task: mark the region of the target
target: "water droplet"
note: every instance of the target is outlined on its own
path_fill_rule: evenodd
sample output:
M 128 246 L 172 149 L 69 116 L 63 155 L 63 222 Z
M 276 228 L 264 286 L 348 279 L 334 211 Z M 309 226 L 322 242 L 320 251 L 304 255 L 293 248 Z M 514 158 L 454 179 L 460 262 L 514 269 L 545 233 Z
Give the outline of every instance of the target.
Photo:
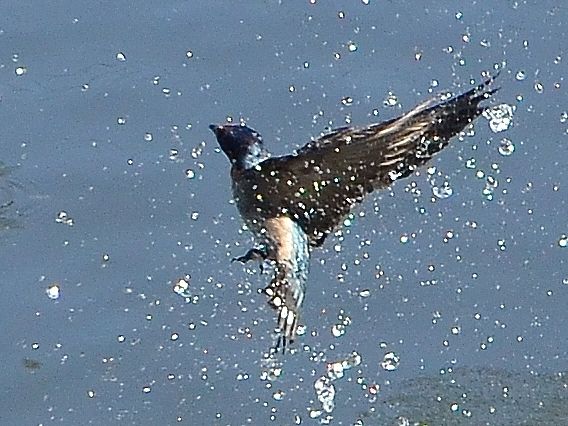
M 383 102 L 384 106 L 391 107 L 395 106 L 398 102 L 398 99 L 396 95 L 389 91 L 387 96 Z
M 311 408 L 309 410 L 309 415 L 311 419 L 315 419 L 319 417 L 323 414 L 322 410 Z
M 517 81 L 522 81 L 526 78 L 526 74 L 524 70 L 520 70 L 516 73 L 515 77 Z
M 285 392 L 281 390 L 278 390 L 273 393 L 273 399 L 277 401 L 281 401 L 283 398 L 285 394 Z
M 147 142 L 151 142 L 153 139 L 153 134 L 149 132 L 146 132 L 144 135 L 144 140 Z
M 342 336 L 345 334 L 346 328 L 344 325 L 340 324 L 334 324 L 332 327 L 332 335 L 337 338 Z
M 335 362 L 327 364 L 327 373 L 328 377 L 332 380 L 336 380 L 342 378 L 344 375 L 344 370 L 342 362 Z
M 21 76 L 27 73 L 27 67 L 23 66 L 20 66 L 15 69 L 15 73 L 17 76 Z
M 58 283 L 55 283 L 51 285 L 46 289 L 46 293 L 49 299 L 54 300 L 55 300 L 59 299 L 61 292 L 60 293 L 60 288 Z
M 195 176 L 195 172 L 191 169 L 187 169 L 185 172 L 186 177 L 189 179 L 193 179 Z
M 316 380 L 314 384 L 314 389 L 316 390 L 317 400 L 321 403 L 323 411 L 327 413 L 331 413 L 333 411 L 334 407 L 335 387 L 332 382 L 330 378 L 326 376 L 322 376 Z
M 489 124 L 490 128 L 494 133 L 498 133 L 506 130 L 510 127 L 512 123 L 512 119 L 515 107 L 507 104 L 500 104 L 484 110 L 483 115 L 485 118 L 489 120 Z
M 568 246 L 568 236 L 567 236 L 563 234 L 560 239 L 559 238 L 558 245 L 563 248 L 564 248 Z
M 453 194 L 453 190 L 450 186 L 448 182 L 443 182 L 445 183 L 441 186 L 433 186 L 432 188 L 432 192 L 434 196 L 440 199 L 445 199 L 451 197 Z
M 118 52 L 116 55 L 116 59 L 119 61 L 126 61 L 126 57 L 124 53 L 122 52 Z
M 56 220 L 55 218 L 56 223 L 60 223 L 65 224 L 69 226 L 73 226 L 74 224 L 74 220 L 71 216 L 70 217 L 66 211 L 60 211 L 57 215 Z
M 237 381 L 241 381 L 248 380 L 250 376 L 249 375 L 248 373 L 238 373 L 236 377 Z
M 400 358 L 395 353 L 391 351 L 392 352 L 388 352 L 384 355 L 383 360 L 381 363 L 381 367 L 386 371 L 393 371 L 397 369 L 400 363 Z
M 500 142 L 500 144 L 498 150 L 501 155 L 505 156 L 509 156 L 514 153 L 515 147 L 515 146 L 512 141 L 507 138 L 503 138 Z
M 351 41 L 347 45 L 349 52 L 353 52 L 357 51 L 358 47 L 356 43 Z
M 186 57 L 189 59 L 193 58 L 194 55 L 192 51 L 190 50 L 189 49 L 186 53 Z

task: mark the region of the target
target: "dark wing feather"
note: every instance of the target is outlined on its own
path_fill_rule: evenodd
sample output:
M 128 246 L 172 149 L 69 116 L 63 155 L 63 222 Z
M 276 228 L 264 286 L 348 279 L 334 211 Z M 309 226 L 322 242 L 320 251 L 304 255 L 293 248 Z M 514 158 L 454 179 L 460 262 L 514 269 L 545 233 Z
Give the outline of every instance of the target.
M 456 97 L 445 97 L 440 95 L 419 105 L 405 115 L 382 123 L 360 128 L 341 128 L 307 144 L 294 155 L 268 159 L 249 171 L 254 178 L 257 194 L 269 193 L 270 206 L 260 203 L 260 209 L 269 210 L 278 206 L 278 211 L 265 211 L 269 215 L 286 214 L 297 220 L 309 237 L 311 246 L 319 246 L 350 210 L 352 206 L 373 190 L 386 187 L 396 180 L 410 175 L 449 143 L 450 139 L 459 133 L 484 110 L 478 103 L 488 98 L 497 90 L 487 88 L 493 79 L 489 79 L 477 87 Z

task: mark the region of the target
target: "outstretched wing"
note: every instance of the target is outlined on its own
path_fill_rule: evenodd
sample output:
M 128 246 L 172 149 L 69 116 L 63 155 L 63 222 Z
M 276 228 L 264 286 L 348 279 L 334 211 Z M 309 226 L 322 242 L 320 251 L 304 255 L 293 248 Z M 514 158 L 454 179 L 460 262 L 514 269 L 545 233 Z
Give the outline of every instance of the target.
M 269 192 L 272 207 L 277 205 L 280 210 L 277 214 L 285 214 L 295 219 L 307 234 L 311 245 L 319 246 L 341 221 L 355 203 L 360 202 L 366 194 L 376 189 L 387 187 L 396 180 L 408 176 L 446 146 L 451 138 L 459 133 L 478 116 L 482 113 L 484 108 L 479 106 L 480 102 L 490 97 L 498 89 L 489 89 L 492 77 L 470 91 L 455 97 L 440 95 L 419 105 L 403 116 L 381 123 L 361 128 L 341 128 L 307 144 L 294 155 L 267 159 L 249 171 L 254 177 L 258 200 L 262 206 L 263 191 Z

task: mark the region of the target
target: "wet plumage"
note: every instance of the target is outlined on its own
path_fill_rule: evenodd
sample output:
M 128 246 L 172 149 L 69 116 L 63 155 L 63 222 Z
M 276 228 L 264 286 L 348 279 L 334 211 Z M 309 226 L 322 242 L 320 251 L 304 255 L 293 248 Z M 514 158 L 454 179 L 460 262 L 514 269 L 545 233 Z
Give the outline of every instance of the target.
M 231 172 L 233 192 L 240 214 L 255 235 L 257 246 L 238 259 L 243 262 L 257 258 L 272 261 L 275 267 L 275 274 L 266 290 L 271 305 L 278 310 L 278 325 L 285 338 L 292 340 L 296 337 L 301 305 L 304 299 L 309 268 L 309 258 L 311 249 L 322 245 L 328 235 L 334 231 L 356 203 L 361 202 L 365 196 L 375 190 L 387 187 L 397 180 L 409 176 L 419 167 L 425 164 L 478 116 L 484 111 L 480 102 L 490 97 L 498 89 L 489 89 L 493 79 L 489 79 L 467 92 L 455 97 L 437 96 L 421 104 L 402 116 L 380 123 L 357 128 L 349 127 L 340 128 L 308 143 L 294 154 L 280 157 L 271 157 L 258 133 L 249 127 L 231 124 L 210 126 L 223 150 L 232 164 Z

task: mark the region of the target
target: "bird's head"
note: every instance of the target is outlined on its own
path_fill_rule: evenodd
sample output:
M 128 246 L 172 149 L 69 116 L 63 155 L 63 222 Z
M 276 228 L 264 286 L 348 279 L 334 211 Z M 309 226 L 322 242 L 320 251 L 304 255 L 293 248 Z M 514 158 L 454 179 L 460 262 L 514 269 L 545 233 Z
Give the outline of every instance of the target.
M 254 130 L 246 126 L 238 124 L 232 124 L 216 125 L 212 124 L 209 127 L 214 133 L 221 148 L 235 167 L 244 169 L 253 167 L 270 156 L 265 149 L 260 134 Z

